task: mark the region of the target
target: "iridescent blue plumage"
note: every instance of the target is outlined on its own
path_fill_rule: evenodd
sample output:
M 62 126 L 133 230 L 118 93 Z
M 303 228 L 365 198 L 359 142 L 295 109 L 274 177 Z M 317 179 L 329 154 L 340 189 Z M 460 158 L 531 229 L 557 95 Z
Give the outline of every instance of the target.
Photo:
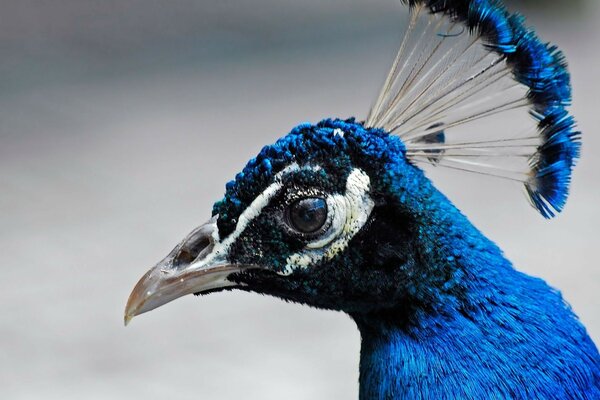
M 327 119 L 315 125 L 301 124 L 271 146 L 266 146 L 229 185 L 225 198 L 216 204 L 214 213 L 219 215 L 219 233 L 226 237 L 233 227 L 229 225 L 272 180 L 275 175 L 292 162 L 302 165 L 333 163 L 344 165 L 346 157 L 372 176 L 372 191 L 386 199 L 379 201 L 396 210 L 391 214 L 386 210 L 386 224 L 377 219 L 351 242 L 349 254 L 305 274 L 299 273 L 281 281 L 257 276 L 239 278 L 248 290 L 274 294 L 286 299 L 347 312 L 357 323 L 363 339 L 361 355 L 361 399 L 445 399 L 466 398 L 477 399 L 500 398 L 531 399 L 594 399 L 600 397 L 600 355 L 582 326 L 558 292 L 540 280 L 516 271 L 498 247 L 480 233 L 422 173 L 405 158 L 405 147 L 399 138 L 379 130 L 367 130 L 359 122 Z M 276 266 L 284 263 L 285 255 L 270 252 L 253 238 L 253 247 L 261 249 L 261 262 Z M 375 272 L 385 267 L 386 275 L 370 284 L 364 275 L 365 268 Z M 415 258 L 408 261 L 389 261 L 386 254 L 403 253 L 413 252 Z M 359 300 L 348 300 L 347 293 L 356 293 L 359 287 L 370 291 Z M 409 237 L 402 238 L 399 229 L 410 231 Z M 328 274 L 340 274 L 344 281 L 332 277 Z M 400 242 L 410 240 L 409 250 Z M 336 130 L 344 131 L 343 137 L 335 134 Z M 365 249 L 374 249 L 375 256 Z
M 435 43 L 417 42 L 411 51 L 405 40 L 380 95 L 366 121 L 326 119 L 316 124 L 301 124 L 273 144 L 264 147 L 226 187 L 225 196 L 213 206 L 213 219 L 193 232 L 138 283 L 128 303 L 126 319 L 183 295 L 235 288 L 265 294 L 316 307 L 345 312 L 356 322 L 361 334 L 360 399 L 600 399 L 600 353 L 560 293 L 541 280 L 516 271 L 495 244 L 484 236 L 427 178 L 419 162 L 441 165 L 447 161 L 460 162 L 459 157 L 526 157 L 528 175 L 524 178 L 494 174 L 524 183 L 532 204 L 547 218 L 564 209 L 573 168 L 580 154 L 580 135 L 567 108 L 571 100 L 569 77 L 562 52 L 540 41 L 519 16 L 508 13 L 498 0 L 403 0 L 416 11 L 410 19 L 408 33 L 415 30 L 421 10 L 428 10 L 420 36 Z M 497 138 L 490 141 L 448 142 L 449 132 L 457 125 L 515 107 L 527 106 L 535 125 L 535 138 Z M 505 101 L 503 87 L 489 95 L 485 90 L 509 74 L 509 84 L 526 89 Z M 500 100 L 473 113 L 469 98 L 484 91 L 483 102 L 496 95 Z M 453 29 L 461 23 L 473 34 L 450 43 L 464 32 Z M 301 203 L 320 208 L 299 210 L 303 219 L 299 228 L 296 219 Z M 400 68 L 401 55 L 408 55 L 405 71 Z M 469 161 L 461 166 L 491 167 Z M 455 117 L 459 105 L 467 113 Z

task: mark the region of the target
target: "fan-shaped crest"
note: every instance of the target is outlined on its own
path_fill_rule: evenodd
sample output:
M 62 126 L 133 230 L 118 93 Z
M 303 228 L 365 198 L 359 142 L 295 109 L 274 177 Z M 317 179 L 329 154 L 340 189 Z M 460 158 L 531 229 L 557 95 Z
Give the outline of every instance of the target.
M 562 210 L 567 199 L 572 167 L 579 156 L 579 132 L 574 131 L 574 120 L 564 108 L 570 104 L 571 96 L 569 77 L 563 56 L 556 48 L 540 42 L 534 33 L 523 25 L 523 18 L 508 13 L 498 2 L 491 0 L 453 1 L 403 1 L 410 5 L 410 16 L 402 43 L 381 91 L 366 120 L 365 126 L 382 128 L 401 137 L 407 147 L 407 157 L 416 162 L 500 177 L 523 183 L 533 206 L 549 219 Z

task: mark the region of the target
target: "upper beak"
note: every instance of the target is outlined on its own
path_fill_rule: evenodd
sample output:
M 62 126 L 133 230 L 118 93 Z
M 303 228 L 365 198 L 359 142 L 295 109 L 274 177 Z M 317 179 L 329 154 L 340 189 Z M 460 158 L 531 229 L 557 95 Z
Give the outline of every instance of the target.
M 184 295 L 220 288 L 237 285 L 228 281 L 227 277 L 231 274 L 242 270 L 247 267 L 232 264 L 227 261 L 227 256 L 219 246 L 216 239 L 217 237 L 216 216 L 209 221 L 194 230 L 164 259 L 146 273 L 137 283 L 130 295 L 125 310 L 124 320 L 126 325 L 133 317 L 154 309 Z

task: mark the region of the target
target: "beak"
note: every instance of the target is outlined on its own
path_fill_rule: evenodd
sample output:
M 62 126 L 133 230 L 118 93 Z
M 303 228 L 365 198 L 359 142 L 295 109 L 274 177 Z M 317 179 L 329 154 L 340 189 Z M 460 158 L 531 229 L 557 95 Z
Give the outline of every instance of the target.
M 238 285 L 228 281 L 227 277 L 231 274 L 241 271 L 249 267 L 228 263 L 225 249 L 219 246 L 216 222 L 215 216 L 210 221 L 194 230 L 164 259 L 146 273 L 137 283 L 130 295 L 125 310 L 124 321 L 126 326 L 134 316 L 150 311 L 184 295 L 233 286 Z

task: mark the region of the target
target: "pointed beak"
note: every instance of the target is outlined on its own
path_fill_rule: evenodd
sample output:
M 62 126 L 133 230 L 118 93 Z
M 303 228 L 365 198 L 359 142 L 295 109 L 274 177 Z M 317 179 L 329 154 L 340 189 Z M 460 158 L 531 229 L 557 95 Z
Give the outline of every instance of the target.
M 236 284 L 228 281 L 227 278 L 230 274 L 242 271 L 248 267 L 232 264 L 227 261 L 227 256 L 217 242 L 216 216 L 205 224 L 192 231 L 168 256 L 151 269 L 138 281 L 130 295 L 126 305 L 124 319 L 126 325 L 135 316 L 150 311 L 182 296 L 227 287 L 236 286 Z

